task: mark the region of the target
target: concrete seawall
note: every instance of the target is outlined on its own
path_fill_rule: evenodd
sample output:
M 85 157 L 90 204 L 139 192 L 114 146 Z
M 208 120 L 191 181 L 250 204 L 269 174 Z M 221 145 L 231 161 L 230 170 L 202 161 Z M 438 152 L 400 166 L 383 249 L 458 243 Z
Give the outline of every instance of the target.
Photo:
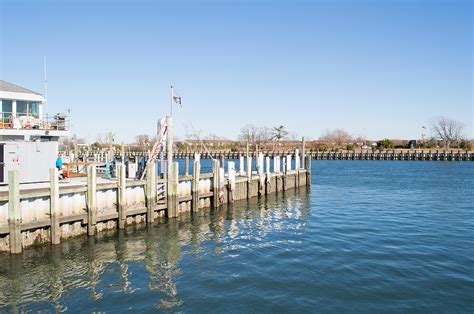
M 173 163 L 167 180 L 157 178 L 154 164 L 147 165 L 147 175 L 145 180 L 130 180 L 125 177 L 125 167 L 120 163 L 117 168 L 117 179 L 105 180 L 98 178 L 95 164 L 87 167 L 87 177 L 65 185 L 59 181 L 56 169 L 51 169 L 51 181 L 34 187 L 25 188 L 18 183 L 18 172 L 12 170 L 9 174 L 8 191 L 0 192 L 0 251 L 15 253 L 20 253 L 23 248 L 36 244 L 57 244 L 68 238 L 86 234 L 93 236 L 103 231 L 117 228 L 121 229 L 130 225 L 152 223 L 157 219 L 176 217 L 185 212 L 195 212 L 209 208 L 217 208 L 223 204 L 255 197 L 264 197 L 270 194 L 309 185 L 311 181 L 311 158 L 302 159 L 302 168 L 298 159 L 295 169 L 291 169 L 291 155 L 283 163 L 282 172 L 279 158 L 274 158 L 274 172 L 270 173 L 269 159 L 265 160 L 267 172 L 263 171 L 263 156 L 260 156 L 259 168 L 255 173 L 249 168 L 236 174 L 234 162 L 229 162 L 227 174 L 219 165 L 219 161 L 214 160 L 213 173 L 200 174 L 200 161 L 194 161 L 194 173 L 190 176 L 178 176 L 178 163 Z

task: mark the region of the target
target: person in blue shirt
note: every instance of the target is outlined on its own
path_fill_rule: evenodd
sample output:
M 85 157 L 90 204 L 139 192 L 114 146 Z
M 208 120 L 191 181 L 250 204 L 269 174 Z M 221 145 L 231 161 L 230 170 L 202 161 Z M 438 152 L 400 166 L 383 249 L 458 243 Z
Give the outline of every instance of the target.
M 57 158 L 56 161 L 56 168 L 58 168 L 59 172 L 62 168 L 63 164 L 61 156 L 61 154 L 59 153 Z

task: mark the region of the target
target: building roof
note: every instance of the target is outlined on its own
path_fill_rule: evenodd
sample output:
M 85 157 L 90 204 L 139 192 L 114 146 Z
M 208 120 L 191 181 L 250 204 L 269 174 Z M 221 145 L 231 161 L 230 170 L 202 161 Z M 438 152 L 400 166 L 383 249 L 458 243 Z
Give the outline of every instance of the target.
M 11 83 L 1 80 L 0 81 L 0 91 L 7 92 L 22 93 L 29 94 L 40 95 L 41 97 L 41 94 L 30 90 Z

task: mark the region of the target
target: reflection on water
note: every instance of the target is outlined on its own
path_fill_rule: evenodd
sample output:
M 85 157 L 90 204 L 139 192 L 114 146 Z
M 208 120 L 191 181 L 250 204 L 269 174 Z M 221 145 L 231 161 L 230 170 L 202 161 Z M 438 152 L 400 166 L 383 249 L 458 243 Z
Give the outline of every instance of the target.
M 205 209 L 198 213 L 159 223 L 149 227 L 132 227 L 124 231 L 116 231 L 93 238 L 72 239 L 57 246 L 30 248 L 20 255 L 0 255 L 0 310 L 50 310 L 54 311 L 75 310 L 135 310 L 168 309 L 179 310 L 187 300 L 181 295 L 179 280 L 183 277 L 198 275 L 205 279 L 216 275 L 210 266 L 231 261 L 247 250 L 261 249 L 274 245 L 285 245 L 285 239 L 268 239 L 267 234 L 290 230 L 297 232 L 305 228 L 309 212 L 309 195 L 304 187 L 299 191 L 288 191 L 285 196 L 275 195 L 265 200 L 254 199 L 240 202 L 214 210 Z M 192 286 L 183 282 L 187 292 Z

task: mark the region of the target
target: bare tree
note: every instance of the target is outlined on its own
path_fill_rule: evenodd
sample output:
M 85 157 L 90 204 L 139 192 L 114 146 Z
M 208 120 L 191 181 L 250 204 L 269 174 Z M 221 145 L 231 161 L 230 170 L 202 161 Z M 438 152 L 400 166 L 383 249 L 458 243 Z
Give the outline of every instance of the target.
M 326 130 L 325 134 L 322 135 L 319 139 L 326 142 L 328 144 L 339 146 L 345 145 L 352 142 L 353 138 L 348 132 L 343 129 L 335 129 L 333 130 Z
M 465 126 L 461 122 L 445 117 L 439 117 L 432 120 L 431 125 L 431 130 L 435 138 L 442 140 L 445 144 L 446 149 L 449 149 L 451 143 L 460 141 L 462 138 Z
M 239 140 L 257 144 L 264 144 L 272 139 L 272 134 L 271 130 L 267 127 L 258 127 L 254 125 L 250 124 L 246 124 L 241 130 L 241 132 L 239 136 Z
M 152 143 L 151 142 L 149 135 L 145 134 L 140 134 L 142 135 L 137 135 L 135 139 L 136 143 L 140 146 L 144 148 L 144 151 L 146 151 L 150 148 Z

